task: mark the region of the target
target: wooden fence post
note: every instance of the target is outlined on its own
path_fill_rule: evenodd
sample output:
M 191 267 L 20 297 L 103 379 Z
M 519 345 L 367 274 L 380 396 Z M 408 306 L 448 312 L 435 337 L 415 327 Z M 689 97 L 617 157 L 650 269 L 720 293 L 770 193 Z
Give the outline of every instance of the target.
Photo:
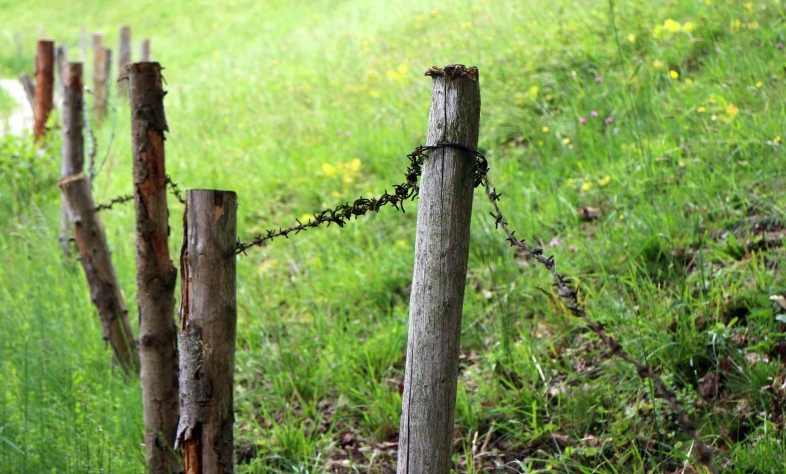
M 114 352 L 116 359 L 127 374 L 136 373 L 139 366 L 139 358 L 126 307 L 112 262 L 104 230 L 97 215 L 89 181 L 83 172 L 60 179 L 59 185 L 66 198 L 81 263 L 89 285 L 92 300 L 98 311 L 102 326 L 104 340 L 108 341 Z
M 150 40 L 146 38 L 141 41 L 140 46 L 140 62 L 148 62 L 152 60 Z
M 67 67 L 68 67 L 67 50 L 66 46 L 61 44 L 57 46 L 55 55 L 57 78 L 57 82 L 59 85 L 58 92 L 61 98 L 64 93 L 63 87 L 64 88 L 66 72 Z
M 424 162 L 419 194 L 414 272 L 410 302 L 408 340 L 397 468 L 397 474 L 446 474 L 450 473 L 463 299 L 468 257 L 471 213 L 474 185 L 475 157 L 460 149 L 448 147 L 434 150 Z M 480 108 L 480 98 L 477 68 L 454 65 L 443 68 L 432 68 L 428 73 L 434 80 L 427 144 L 454 142 L 473 150 L 477 148 Z
M 106 63 L 106 50 L 103 45 L 103 35 L 99 34 L 93 34 L 92 39 L 94 59 L 93 68 L 93 89 L 94 111 L 96 121 L 100 123 L 104 118 L 106 114 L 106 85 L 107 77 L 106 72 L 107 68 Z
M 68 63 L 65 67 L 63 73 L 62 135 L 61 152 L 62 156 L 61 171 L 61 178 L 82 173 L 84 166 L 84 140 L 83 131 L 84 127 L 83 104 L 83 63 Z M 69 242 L 72 234 L 68 214 L 68 206 L 64 195 L 61 205 L 61 226 L 60 241 L 61 247 L 66 257 L 70 256 L 70 247 Z
M 131 63 L 131 28 L 127 25 L 123 25 L 120 30 L 120 35 L 118 51 L 118 79 L 125 75 L 126 72 L 125 65 Z M 127 93 L 128 85 L 126 80 L 116 82 L 117 92 L 118 96 L 122 96 Z
M 139 334 L 141 369 L 140 374 L 143 399 L 146 456 L 149 473 L 182 472 L 173 450 L 178 421 L 179 400 L 178 383 L 177 335 L 174 294 L 177 275 L 170 256 L 168 244 L 169 229 L 164 144 L 167 127 L 163 103 L 165 93 L 162 87 L 161 66 L 157 63 L 126 64 L 125 70 L 128 75 L 132 128 L 133 168 L 136 227 L 137 296 L 139 311 Z
M 180 333 L 179 337 L 181 414 L 178 428 L 177 443 L 181 447 L 185 473 L 233 473 L 233 381 L 236 326 L 236 217 L 237 197 L 233 191 L 189 190 L 186 194 L 183 244 L 181 254 L 181 282 Z
M 39 40 L 37 45 L 36 64 L 36 77 L 35 96 L 34 119 L 34 136 L 37 141 L 41 139 L 46 133 L 46 123 L 53 107 L 54 75 L 54 63 L 55 53 L 54 42 L 50 40 Z

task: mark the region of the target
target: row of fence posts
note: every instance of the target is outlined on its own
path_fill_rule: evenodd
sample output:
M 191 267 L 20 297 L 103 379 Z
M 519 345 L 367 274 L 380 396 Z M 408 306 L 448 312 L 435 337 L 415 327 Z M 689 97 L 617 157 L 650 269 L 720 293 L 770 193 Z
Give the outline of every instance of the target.
M 140 325 L 138 342 L 134 340 L 126 306 L 84 167 L 83 64 L 66 62 L 63 75 L 62 178 L 59 182 L 81 262 L 103 330 L 118 365 L 128 374 L 139 372 L 142 387 L 147 468 L 150 473 L 179 472 L 191 473 L 233 472 L 233 384 L 236 325 L 236 221 L 237 197 L 233 191 L 187 190 L 180 265 L 181 294 L 178 328 L 174 319 L 176 272 L 168 248 L 169 222 L 164 134 L 168 130 L 164 111 L 161 66 L 153 61 L 124 64 L 132 122 L 133 175 L 136 228 L 137 293 Z M 425 162 L 421 179 L 416 234 L 416 243 L 398 456 L 398 474 L 446 474 L 450 471 L 463 299 L 467 268 L 475 159 L 458 148 L 440 148 Z M 429 70 L 434 80 L 427 143 L 456 143 L 473 150 L 477 148 L 480 110 L 477 69 L 457 65 Z
M 35 81 L 27 74 L 20 75 L 19 79 L 25 91 L 33 111 L 34 122 L 33 131 L 36 140 L 40 140 L 46 133 L 46 124 L 50 114 L 54 107 L 54 97 L 55 83 L 60 82 L 59 93 L 63 93 L 62 87 L 65 82 L 65 67 L 68 62 L 68 54 L 65 45 L 55 46 L 55 41 L 42 39 L 37 42 L 35 61 Z M 107 114 L 112 64 L 112 49 L 104 46 L 104 36 L 100 34 L 92 34 L 93 79 L 94 113 L 97 122 L 101 122 Z M 125 25 L 120 28 L 117 63 L 118 67 L 118 78 L 125 74 L 125 65 L 132 61 L 131 35 L 131 26 Z M 145 39 L 140 42 L 139 62 L 150 62 L 151 58 L 150 39 Z M 80 42 L 83 58 L 87 58 L 86 33 L 82 30 Z M 118 81 L 116 90 L 119 97 L 124 97 L 127 87 L 125 81 Z

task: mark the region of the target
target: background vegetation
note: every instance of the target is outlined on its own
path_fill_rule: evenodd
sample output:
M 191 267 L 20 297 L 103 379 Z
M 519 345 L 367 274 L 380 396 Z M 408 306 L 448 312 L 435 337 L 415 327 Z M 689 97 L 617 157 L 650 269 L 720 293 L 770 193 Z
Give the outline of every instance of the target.
M 167 79 L 168 171 L 183 188 L 229 188 L 238 192 L 240 238 L 292 222 L 330 205 L 374 194 L 403 180 L 407 153 L 425 140 L 431 85 L 422 73 L 431 66 L 458 63 L 479 66 L 483 104 L 481 148 L 488 156 L 506 215 L 519 235 L 555 254 L 559 269 L 575 277 L 588 310 L 638 358 L 654 367 L 674 386 L 727 472 L 779 472 L 783 466 L 784 355 L 784 167 L 784 6 L 778 1 L 691 0 L 594 2 L 486 0 L 373 2 L 358 0 L 188 2 L 74 2 L 69 8 L 44 0 L 0 1 L 5 20 L 0 35 L 0 69 L 7 78 L 31 67 L 38 30 L 69 45 L 71 59 L 80 60 L 79 29 L 106 33 L 106 44 L 115 45 L 120 24 L 131 24 L 135 41 L 149 36 Z M 388 208 L 344 227 L 316 230 L 251 251 L 239 259 L 236 441 L 238 472 L 391 472 L 395 457 L 416 212 L 413 202 L 405 215 Z M 603 348 L 560 305 L 547 274 L 512 251 L 494 225 L 482 192 L 475 203 L 456 419 L 456 472 L 696 473 L 690 443 L 630 367 L 607 358 Z M 3 137 L 0 152 L 0 472 L 139 472 L 143 471 L 141 408 L 138 380 L 125 380 L 111 365 L 79 268 L 59 256 L 58 134 L 36 152 L 28 137 Z M 93 188 L 99 201 L 132 191 L 128 107 L 117 97 L 118 115 L 97 129 L 99 173 Z M 133 211 L 128 205 L 103 215 L 128 304 L 134 315 Z M 181 205 L 172 200 L 172 255 L 179 254 Z

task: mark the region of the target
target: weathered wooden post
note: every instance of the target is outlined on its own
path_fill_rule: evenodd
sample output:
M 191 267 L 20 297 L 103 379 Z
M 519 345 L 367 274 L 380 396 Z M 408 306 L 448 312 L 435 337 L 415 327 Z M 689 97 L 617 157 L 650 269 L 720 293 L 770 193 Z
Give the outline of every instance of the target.
M 107 72 L 106 59 L 106 50 L 103 45 L 103 35 L 99 34 L 92 34 L 92 41 L 94 58 L 93 69 L 93 88 L 94 114 L 96 121 L 100 123 L 104 118 L 106 114 L 106 100 L 107 96 L 106 91 Z
M 180 378 L 181 412 L 177 438 L 182 454 L 185 473 L 233 473 L 233 383 L 236 324 L 236 215 L 237 199 L 234 191 L 190 190 L 186 193 L 183 244 L 181 254 L 181 283 L 182 291 L 180 313 Z
M 83 63 L 68 63 L 65 67 L 63 73 L 62 135 L 61 152 L 62 156 L 61 169 L 61 178 L 82 173 L 84 166 L 84 138 L 83 131 L 84 127 L 83 104 Z M 61 226 L 60 241 L 61 247 L 66 257 L 70 256 L 70 247 L 69 243 L 72 233 L 68 213 L 68 206 L 64 196 L 61 205 Z
M 66 46 L 61 44 L 56 47 L 55 59 L 57 75 L 56 76 L 57 81 L 55 82 L 59 84 L 58 92 L 61 97 L 64 93 L 63 89 L 65 82 L 66 70 L 68 66 L 67 51 Z
M 169 228 L 166 181 L 164 134 L 168 129 L 164 112 L 161 67 L 158 63 L 126 64 L 125 70 L 128 76 L 132 127 L 134 194 L 136 217 L 137 296 L 139 311 L 140 376 L 143 395 L 146 458 L 149 473 L 181 472 L 180 464 L 173 451 L 178 421 L 179 403 L 178 378 L 177 337 L 174 294 L 177 275 L 170 256 L 168 244 Z
M 414 271 L 410 303 L 408 340 L 397 468 L 397 474 L 449 474 L 453 436 L 462 310 L 469 248 L 471 208 L 474 188 L 475 157 L 460 149 L 447 147 L 434 150 L 424 162 L 419 194 Z M 443 68 L 433 68 L 427 72 L 434 80 L 427 144 L 457 143 L 473 150 L 477 148 L 479 128 L 480 100 L 477 68 L 454 65 Z
M 37 51 L 35 63 L 36 69 L 35 101 L 34 112 L 34 136 L 37 141 L 41 139 L 46 133 L 46 122 L 53 108 L 54 76 L 54 63 L 55 53 L 54 42 L 50 40 L 39 40 L 37 46 Z
M 125 25 L 120 28 L 118 55 L 118 79 L 126 74 L 125 65 L 131 63 L 131 29 L 129 25 Z M 122 96 L 127 93 L 127 81 L 123 80 L 119 80 L 116 84 L 118 96 Z
M 127 374 L 136 373 L 139 366 L 139 358 L 124 300 L 112 262 L 104 230 L 97 215 L 89 181 L 83 172 L 60 179 L 59 185 L 65 196 L 69 209 L 69 214 L 73 227 L 76 244 L 80 254 L 80 260 L 90 288 L 91 298 L 98 311 L 102 326 L 104 340 L 108 341 L 114 352 L 116 359 Z
M 140 46 L 140 62 L 148 62 L 152 60 L 150 41 L 147 37 L 141 41 Z

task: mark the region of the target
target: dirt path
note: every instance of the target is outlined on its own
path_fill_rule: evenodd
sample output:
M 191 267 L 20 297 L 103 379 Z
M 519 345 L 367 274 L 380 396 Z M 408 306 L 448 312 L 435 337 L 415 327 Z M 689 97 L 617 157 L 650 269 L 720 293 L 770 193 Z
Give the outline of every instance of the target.
M 20 82 L 15 79 L 0 79 L 0 87 L 7 93 L 17 102 L 18 106 L 14 112 L 0 122 L 0 135 L 9 134 L 20 135 L 31 129 L 33 125 L 33 113 L 24 90 Z

